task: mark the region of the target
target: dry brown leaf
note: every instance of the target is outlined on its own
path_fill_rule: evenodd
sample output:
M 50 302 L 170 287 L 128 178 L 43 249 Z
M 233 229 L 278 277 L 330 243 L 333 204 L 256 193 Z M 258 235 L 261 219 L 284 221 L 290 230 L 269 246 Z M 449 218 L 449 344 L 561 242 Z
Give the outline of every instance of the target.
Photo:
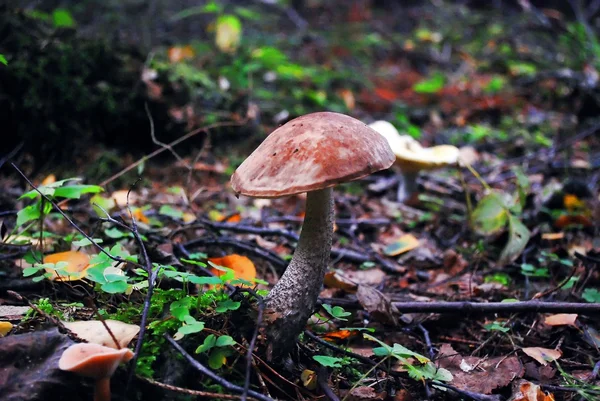
M 367 386 L 358 386 L 358 387 L 351 389 L 344 398 L 345 400 L 352 401 L 369 401 L 384 400 L 387 396 L 386 392 L 377 393 L 374 388 Z
M 524 369 L 517 357 L 513 355 L 507 357 L 503 356 L 487 359 L 469 356 L 463 356 L 456 352 L 450 344 L 443 344 L 440 348 L 440 353 L 437 359 L 439 367 L 445 368 L 451 372 L 453 376 L 452 385 L 456 386 L 457 388 L 483 394 L 491 394 L 494 390 L 509 385 L 516 377 L 520 377 L 524 374 Z
M 359 302 L 363 307 L 371 316 L 372 318 L 381 322 L 394 325 L 398 325 L 398 320 L 399 312 L 387 296 L 374 288 L 362 285 L 359 285 L 356 295 Z
M 68 322 L 63 322 L 64 326 L 73 332 L 80 338 L 92 343 L 97 344 L 116 349 L 127 347 L 129 343 L 138 333 L 141 328 L 137 325 L 129 324 L 119 321 L 109 319 L 104 321 L 120 345 L 117 346 L 102 322 L 97 320 Z
M 59 275 L 54 269 L 46 268 L 45 270 L 53 275 L 48 279 L 58 281 L 68 281 L 79 280 L 85 277 L 85 271 L 89 266 L 90 256 L 80 251 L 66 251 L 68 252 L 63 252 L 46 255 L 44 257 L 43 262 L 56 264 L 60 262 L 66 262 L 67 266 L 62 269 L 68 273 L 67 275 Z
M 522 349 L 522 351 L 529 356 L 537 361 L 541 364 L 545 366 L 548 362 L 552 362 L 558 359 L 562 356 L 562 352 L 560 350 L 543 348 L 541 347 L 527 347 Z
M 544 323 L 551 326 L 571 325 L 572 326 L 577 327 L 576 322 L 578 315 L 576 314 L 566 314 L 557 314 L 551 315 L 546 317 Z

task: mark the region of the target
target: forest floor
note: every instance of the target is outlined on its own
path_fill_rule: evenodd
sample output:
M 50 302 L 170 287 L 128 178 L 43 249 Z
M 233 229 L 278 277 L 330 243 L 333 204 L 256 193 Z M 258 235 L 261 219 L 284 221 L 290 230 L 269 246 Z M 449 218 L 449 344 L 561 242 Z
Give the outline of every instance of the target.
M 260 2 L 224 6 L 216 2 L 180 10 L 163 10 L 167 23 L 142 30 L 134 45 L 125 38 L 100 36 L 86 6 L 49 10 L 12 10 L 4 15 L 1 30 L 15 27 L 1 44 L 0 75 L 6 94 L 0 101 L 3 126 L 12 134 L 0 156 L 0 374 L 1 400 L 90 400 L 93 385 L 57 368 L 63 352 L 76 341 L 118 343 L 135 351 L 134 361 L 116 371 L 111 382 L 114 400 L 258 399 L 263 400 L 595 400 L 600 398 L 600 225 L 600 36 L 593 26 L 595 10 L 510 7 L 482 9 L 441 2 L 381 9 L 364 0 L 338 6 L 310 1 L 302 11 Z M 229 184 L 230 176 L 267 134 L 296 116 L 325 110 L 348 114 L 368 124 L 383 119 L 425 146 L 449 144 L 460 149 L 460 161 L 444 168 L 419 172 L 416 191 L 402 203 L 396 197 L 403 170 L 401 165 L 335 187 L 335 229 L 331 258 L 317 309 L 286 359 L 268 360 L 263 301 L 292 258 L 304 216 L 304 194 L 265 200 L 235 195 Z

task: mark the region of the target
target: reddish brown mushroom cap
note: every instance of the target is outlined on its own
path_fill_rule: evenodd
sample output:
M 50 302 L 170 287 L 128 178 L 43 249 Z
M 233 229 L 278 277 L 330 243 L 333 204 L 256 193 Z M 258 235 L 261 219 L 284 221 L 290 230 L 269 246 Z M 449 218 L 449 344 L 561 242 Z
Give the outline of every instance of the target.
M 390 167 L 395 162 L 395 157 L 386 139 L 363 123 L 351 117 L 342 114 L 329 112 L 320 112 L 302 116 L 290 121 L 272 132 L 250 156 L 240 165 L 231 178 L 231 185 L 236 193 L 254 197 L 273 198 L 326 188 L 342 182 L 350 181 Z
M 130 349 L 124 348 L 118 350 L 97 344 L 87 343 L 79 343 L 71 346 L 64 351 L 59 361 L 59 369 L 76 373 L 80 375 L 97 379 L 101 378 L 110 377 L 114 372 L 120 363 L 129 361 L 134 355 Z

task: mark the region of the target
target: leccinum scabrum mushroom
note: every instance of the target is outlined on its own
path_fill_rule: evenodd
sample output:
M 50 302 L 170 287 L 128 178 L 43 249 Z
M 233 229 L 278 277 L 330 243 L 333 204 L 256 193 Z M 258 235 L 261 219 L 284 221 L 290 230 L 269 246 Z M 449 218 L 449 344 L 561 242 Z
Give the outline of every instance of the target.
M 306 115 L 290 121 L 272 132 L 256 150 L 240 165 L 231 178 L 232 189 L 238 194 L 261 198 L 273 198 L 307 192 L 305 217 L 300 237 L 292 259 L 285 272 L 269 294 L 266 302 L 268 319 L 267 333 L 270 355 L 288 352 L 313 312 L 323 281 L 330 255 L 332 239 L 334 206 L 332 188 L 336 184 L 357 179 L 391 166 L 395 157 L 386 139 L 358 120 L 342 114 L 327 112 L 320 112 Z

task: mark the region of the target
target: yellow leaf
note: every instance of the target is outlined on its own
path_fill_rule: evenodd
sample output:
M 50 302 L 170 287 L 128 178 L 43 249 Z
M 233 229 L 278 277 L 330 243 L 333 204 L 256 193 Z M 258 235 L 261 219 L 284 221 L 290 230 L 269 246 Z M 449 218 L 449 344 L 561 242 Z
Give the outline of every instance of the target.
M 66 252 L 55 253 L 44 256 L 43 263 L 49 263 L 56 264 L 60 262 L 67 262 L 66 266 L 60 270 L 67 272 L 67 275 L 57 273 L 55 270 L 49 268 L 45 268 L 45 270 L 53 275 L 48 279 L 59 281 L 68 281 L 79 280 L 85 277 L 86 273 L 85 272 L 89 266 L 90 256 L 80 251 L 68 251 Z
M 303 384 L 307 389 L 312 390 L 316 389 L 317 385 L 317 377 L 316 372 L 308 369 L 305 369 L 301 374 L 301 379 L 303 383 Z
M 12 330 L 13 326 L 10 322 L 2 321 L 0 321 L 0 337 L 4 337 L 6 335 Z
M 183 215 L 183 219 L 184 223 L 190 223 L 196 220 L 197 218 L 195 214 L 187 212 L 184 212 Z
M 247 257 L 236 254 L 232 254 L 218 258 L 209 258 L 208 260 L 217 265 L 225 267 L 233 270 L 235 279 L 242 279 L 250 282 L 256 278 L 256 269 L 252 261 Z M 217 276 L 225 275 L 224 271 L 213 268 L 211 272 Z
M 240 42 L 242 26 L 240 21 L 235 15 L 222 15 L 217 19 L 216 26 L 216 31 L 215 44 L 223 53 L 231 53 L 235 52 Z
M 384 254 L 388 256 L 397 256 L 401 254 L 405 253 L 418 247 L 419 241 L 417 238 L 410 234 L 405 234 L 393 242 L 387 245 L 384 250 Z

